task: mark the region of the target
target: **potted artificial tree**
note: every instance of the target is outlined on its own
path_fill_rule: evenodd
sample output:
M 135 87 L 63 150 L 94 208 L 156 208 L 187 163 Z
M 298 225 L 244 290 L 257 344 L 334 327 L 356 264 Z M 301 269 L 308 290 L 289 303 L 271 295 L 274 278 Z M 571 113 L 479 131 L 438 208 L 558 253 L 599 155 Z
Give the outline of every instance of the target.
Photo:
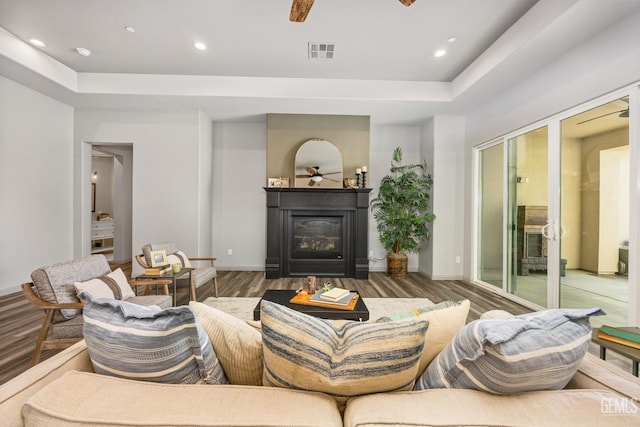
M 389 174 L 382 179 L 377 197 L 373 199 L 371 204 L 374 217 L 377 222 L 377 226 L 380 241 L 387 251 L 387 271 L 390 277 L 404 279 L 407 274 L 407 252 L 418 250 L 423 240 L 429 239 L 430 233 L 428 224 L 435 219 L 435 215 L 429 210 L 430 190 L 433 178 L 427 172 L 427 163 L 402 165 L 402 149 L 398 146 L 393 153 L 393 157 Z

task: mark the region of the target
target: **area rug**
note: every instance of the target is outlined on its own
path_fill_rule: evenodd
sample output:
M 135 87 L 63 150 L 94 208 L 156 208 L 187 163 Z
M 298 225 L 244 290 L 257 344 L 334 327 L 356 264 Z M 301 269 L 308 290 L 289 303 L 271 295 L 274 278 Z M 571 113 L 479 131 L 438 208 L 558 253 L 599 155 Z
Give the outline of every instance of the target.
M 364 298 L 364 301 L 370 313 L 370 320 L 374 321 L 382 316 L 401 311 L 430 306 L 435 305 L 429 299 L 425 298 Z M 253 320 L 253 310 L 260 300 L 260 297 L 209 297 L 203 303 L 232 315 L 243 320 Z

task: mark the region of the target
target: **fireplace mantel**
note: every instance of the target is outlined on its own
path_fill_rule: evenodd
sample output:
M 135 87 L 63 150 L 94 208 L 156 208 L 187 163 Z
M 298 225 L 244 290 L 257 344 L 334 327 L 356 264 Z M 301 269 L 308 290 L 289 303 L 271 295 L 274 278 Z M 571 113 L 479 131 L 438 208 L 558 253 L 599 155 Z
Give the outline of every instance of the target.
M 359 279 L 368 279 L 369 263 L 367 255 L 368 247 L 368 214 L 370 189 L 346 189 L 264 188 L 266 192 L 267 220 L 267 240 L 265 268 L 265 275 L 268 280 L 283 277 L 301 277 L 312 275 L 323 277 L 349 277 Z M 307 253 L 303 258 L 294 254 L 301 252 L 291 247 L 296 244 L 296 237 L 294 232 L 297 222 L 310 223 L 317 221 L 320 225 L 324 219 L 333 224 L 339 223 L 341 250 L 336 251 L 333 258 L 321 257 L 315 258 Z

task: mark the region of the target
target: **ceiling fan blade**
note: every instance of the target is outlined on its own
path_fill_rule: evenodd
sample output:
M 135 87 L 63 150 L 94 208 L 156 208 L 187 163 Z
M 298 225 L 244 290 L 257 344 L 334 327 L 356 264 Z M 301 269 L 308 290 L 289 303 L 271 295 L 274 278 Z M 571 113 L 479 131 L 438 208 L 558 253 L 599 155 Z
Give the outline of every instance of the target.
M 411 6 L 414 2 L 416 0 L 399 0 L 403 5 L 407 7 Z
M 316 182 L 314 180 L 310 180 L 308 184 L 308 186 L 314 186 Z
M 342 172 L 331 172 L 329 173 L 323 173 L 322 175 L 324 176 L 334 174 L 338 174 Z
M 324 177 L 323 180 L 326 180 L 336 182 L 340 182 L 340 181 L 330 178 L 328 178 Z
M 313 176 L 317 174 L 317 172 L 314 168 L 310 167 L 306 167 L 305 170 L 310 174 L 308 175 Z
M 616 111 L 605 114 L 588 119 L 577 123 L 577 125 L 583 124 L 597 119 L 602 118 L 607 116 L 624 112 L 627 109 L 623 109 L 623 110 Z
M 304 22 L 315 0 L 293 0 L 290 14 L 290 18 L 289 18 L 291 22 Z

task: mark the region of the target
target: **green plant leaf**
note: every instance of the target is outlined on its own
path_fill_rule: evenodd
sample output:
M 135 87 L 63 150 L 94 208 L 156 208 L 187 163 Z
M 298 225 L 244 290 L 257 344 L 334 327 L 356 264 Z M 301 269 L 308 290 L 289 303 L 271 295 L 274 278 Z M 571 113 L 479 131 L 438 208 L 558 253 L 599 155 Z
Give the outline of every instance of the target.
M 427 171 L 426 161 L 419 164 L 402 164 L 402 151 L 400 147 L 396 147 L 393 152 L 390 173 L 381 180 L 377 197 L 372 200 L 371 204 L 373 215 L 376 221 L 380 241 L 386 250 L 398 253 L 406 251 L 415 251 L 419 249 L 422 242 L 430 237 L 429 223 L 435 220 L 435 216 L 429 209 L 430 196 L 429 192 L 432 184 L 432 177 Z

